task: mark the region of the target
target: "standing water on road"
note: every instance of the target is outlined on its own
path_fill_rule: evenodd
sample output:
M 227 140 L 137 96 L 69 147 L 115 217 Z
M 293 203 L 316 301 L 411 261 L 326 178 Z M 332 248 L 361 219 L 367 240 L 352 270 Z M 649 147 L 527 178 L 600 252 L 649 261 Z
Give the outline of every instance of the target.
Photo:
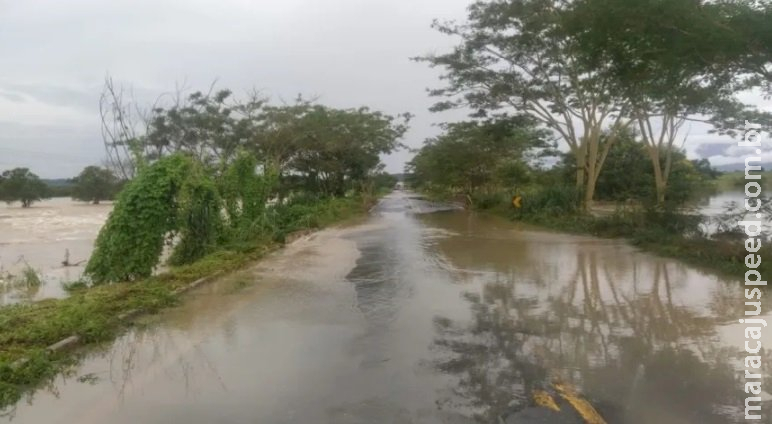
M 641 253 L 624 242 L 535 231 L 492 217 L 443 208 L 400 192 L 384 199 L 368 221 L 344 228 L 326 230 L 295 242 L 253 267 L 195 291 L 181 306 L 148 320 L 99 352 L 88 352 L 80 365 L 8 412 L 5 419 L 17 423 L 469 423 L 562 423 L 603 422 L 582 418 L 579 405 L 588 405 L 608 423 L 657 424 L 738 422 L 743 396 L 739 389 L 743 330 L 735 324 L 743 312 L 742 286 L 672 260 Z M 551 398 L 560 412 L 533 407 L 539 396 Z

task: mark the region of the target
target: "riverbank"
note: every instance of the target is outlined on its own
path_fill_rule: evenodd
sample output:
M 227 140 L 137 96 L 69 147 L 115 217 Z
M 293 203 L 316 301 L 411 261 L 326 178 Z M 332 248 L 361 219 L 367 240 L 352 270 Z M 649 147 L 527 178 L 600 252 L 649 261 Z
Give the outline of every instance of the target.
M 542 192 L 537 192 L 521 200 L 521 208 L 515 208 L 507 196 L 499 194 L 479 197 L 471 208 L 482 213 L 488 213 L 541 228 L 576 235 L 588 235 L 602 238 L 623 239 L 638 248 L 665 257 L 671 258 L 718 273 L 728 278 L 742 279 L 747 268 L 744 262 L 746 254 L 743 235 L 733 234 L 715 238 L 705 235 L 706 216 L 671 211 L 654 211 L 632 206 L 607 204 L 592 213 L 586 213 L 580 210 L 574 192 L 557 188 Z M 429 192 L 425 197 L 438 201 L 464 202 L 459 196 L 452 198 Z M 758 271 L 764 275 L 772 272 L 772 261 L 762 261 Z M 767 242 L 758 253 L 762 258 L 772 257 L 772 246 Z
M 292 217 L 295 223 L 288 233 L 223 248 L 190 265 L 171 267 L 168 271 L 140 282 L 107 285 L 72 290 L 71 295 L 63 299 L 51 299 L 33 303 L 12 305 L 0 308 L 0 410 L 18 401 L 25 392 L 51 379 L 78 361 L 73 351 L 49 349 L 53 344 L 75 335 L 80 345 L 87 346 L 112 340 L 132 322 L 126 317 L 140 314 L 151 314 L 178 303 L 183 288 L 203 278 L 240 269 L 282 246 L 284 241 L 292 241 L 293 235 L 338 224 L 365 214 L 376 200 L 354 197 L 322 201 L 305 209 L 303 216 Z
M 713 271 L 734 279 L 742 279 L 747 267 L 744 262 L 747 252 L 743 244 L 744 238 L 734 237 L 710 238 L 698 232 L 700 216 L 682 214 L 671 212 L 650 212 L 639 210 L 596 215 L 579 213 L 566 215 L 556 215 L 520 214 L 513 208 L 497 207 L 485 211 L 547 229 L 573 234 L 588 235 L 604 238 L 620 238 L 643 250 L 666 257 L 677 259 L 689 264 Z M 764 275 L 772 272 L 772 261 L 762 261 L 758 271 Z M 772 257 L 772 245 L 766 243 L 758 253 L 763 258 Z

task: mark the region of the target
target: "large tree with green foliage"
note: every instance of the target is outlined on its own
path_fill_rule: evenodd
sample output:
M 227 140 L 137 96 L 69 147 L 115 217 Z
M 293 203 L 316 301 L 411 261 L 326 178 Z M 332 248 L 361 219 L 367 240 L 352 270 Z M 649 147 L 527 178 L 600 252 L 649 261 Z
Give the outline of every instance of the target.
M 402 146 L 399 141 L 407 129 L 409 114 L 394 116 L 371 110 L 365 107 L 348 109 L 331 108 L 299 97 L 295 102 L 285 105 L 272 105 L 256 93 L 243 100 L 234 99 L 230 90 L 195 92 L 187 96 L 177 94 L 167 106 L 160 102 L 148 112 L 146 129 L 131 130 L 119 92 L 108 81 L 103 109 L 114 113 L 103 113 L 103 117 L 111 117 L 118 123 L 108 126 L 106 144 L 114 168 L 137 169 L 174 153 L 185 153 L 212 170 L 223 170 L 236 159 L 240 151 L 249 152 L 266 175 L 275 173 L 284 192 L 294 189 L 318 190 L 321 195 L 341 195 L 349 189 L 362 189 L 380 169 L 380 155 L 387 154 Z
M 513 118 L 488 121 L 474 121 L 446 124 L 442 135 L 428 140 L 407 165 L 407 169 L 413 181 L 431 188 L 472 195 L 479 190 L 487 188 L 513 187 L 526 182 L 528 171 L 525 154 L 533 149 L 545 147 L 542 131 L 538 131 L 530 118 L 521 116 Z
M 118 180 L 110 170 L 96 166 L 87 166 L 79 175 L 73 179 L 72 198 L 81 201 L 98 204 L 103 200 L 111 200 L 115 195 L 119 185 Z
M 33 173 L 27 168 L 17 168 L 5 171 L 0 176 L 0 201 L 4 201 L 10 204 L 17 201 L 25 208 L 29 207 L 35 202 L 48 197 L 48 187 L 37 175 Z
M 614 146 L 610 149 L 606 165 L 597 182 L 596 192 L 598 200 L 617 201 L 635 201 L 649 205 L 657 203 L 656 175 L 650 161 L 649 152 L 646 144 L 640 141 L 640 136 L 631 130 L 620 134 Z M 672 149 L 668 159 L 664 153 L 659 159 L 660 164 L 670 161 L 672 178 L 666 192 L 668 205 L 680 206 L 706 190 L 716 175 L 708 163 L 687 160 L 685 153 L 679 149 Z M 558 167 L 566 177 L 573 175 L 575 166 L 572 155 L 565 155 Z
M 337 109 L 319 105 L 309 105 L 298 112 L 296 120 L 292 124 L 294 147 L 289 155 L 286 167 L 289 173 L 299 177 L 306 189 L 319 191 L 323 195 L 341 196 L 349 189 L 358 189 L 379 171 L 380 156 L 391 152 L 401 146 L 399 140 L 407 129 L 407 122 L 410 116 L 406 114 L 397 117 L 370 110 L 365 107 L 353 109 Z
M 444 88 L 433 90 L 432 94 L 449 98 L 435 105 L 434 110 L 461 107 L 471 108 L 478 115 L 489 115 L 497 111 L 511 109 L 527 114 L 557 135 L 567 146 L 577 161 L 576 186 L 584 192 L 586 206 L 590 204 L 594 196 L 595 184 L 618 132 L 630 125 L 628 102 L 614 92 L 604 69 L 591 68 L 583 59 L 581 47 L 564 28 L 565 16 L 571 12 L 571 2 L 556 0 L 494 0 L 474 2 L 470 7 L 468 21 L 462 24 L 450 23 L 435 23 L 435 28 L 444 33 L 458 38 L 461 42 L 449 53 L 418 58 L 444 70 L 443 80 L 448 83 Z M 605 130 L 609 142 L 601 144 L 600 139 Z
M 133 171 L 97 241 L 86 271 L 94 283 L 137 280 L 149 276 L 159 261 L 166 240 L 175 246 L 169 261 L 172 265 L 189 263 L 224 245 L 247 244 L 260 237 L 272 237 L 298 225 L 299 220 L 307 221 L 314 210 L 307 205 L 294 209 L 276 189 L 282 182 L 292 196 L 290 201 L 344 195 L 350 190 L 361 192 L 369 189 L 382 168 L 379 157 L 396 149 L 407 127 L 408 115 L 395 117 L 365 108 L 335 109 L 300 99 L 294 105 L 270 106 L 259 95 L 251 95 L 244 101 L 233 100 L 229 90 L 196 92 L 188 96 L 177 95 L 166 106 L 160 102 L 148 113 L 145 130 L 130 125 L 119 94 L 108 80 L 107 95 L 103 100 L 103 118 L 112 116 L 115 122 L 107 126 L 106 144 L 113 168 Z
M 653 168 L 658 203 L 664 203 L 673 163 L 673 152 L 682 126 L 689 121 L 709 122 L 721 130 L 731 132 L 743 127 L 745 118 L 761 124 L 769 118 L 737 100 L 739 91 L 760 86 L 771 65 L 770 48 L 758 42 L 772 32 L 772 20 L 755 19 L 754 15 L 769 16 L 769 2 L 745 0 L 729 2 L 715 2 L 699 0 L 578 0 L 571 4 L 571 13 L 566 14 L 565 29 L 576 40 L 581 56 L 588 66 L 606 74 L 613 93 L 629 102 L 630 113 Z

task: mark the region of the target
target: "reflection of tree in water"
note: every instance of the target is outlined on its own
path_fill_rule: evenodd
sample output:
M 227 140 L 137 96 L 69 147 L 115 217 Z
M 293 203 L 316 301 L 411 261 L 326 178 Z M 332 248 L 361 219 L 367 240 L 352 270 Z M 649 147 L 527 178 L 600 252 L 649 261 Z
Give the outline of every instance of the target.
M 132 332 L 117 340 L 107 354 L 110 361 L 109 378 L 112 384 L 117 389 L 118 399 L 123 399 L 125 395 L 135 385 L 139 388 L 148 383 L 149 379 L 156 378 L 155 372 L 161 372 L 167 381 L 179 381 L 186 394 L 214 383 L 227 391 L 223 381 L 213 363 L 200 345 L 187 339 L 184 335 L 161 328 L 155 328 L 137 332 Z
M 442 408 L 473 412 L 478 422 L 496 422 L 497 418 L 531 405 L 533 389 L 550 387 L 550 381 L 557 378 L 577 386 L 610 423 L 725 423 L 741 415 L 737 409 L 743 397 L 730 362 L 735 349 L 716 345 L 714 328 L 724 317 L 707 316 L 674 301 L 674 285 L 666 262 L 653 262 L 651 283 L 632 290 L 615 282 L 608 266 L 599 264 L 597 251 L 577 252 L 577 270 L 559 290 L 535 290 L 530 281 L 498 275 L 494 281 L 483 282 L 481 294 L 466 294 L 473 313 L 472 323 L 458 323 L 439 317 L 434 321 L 438 335 L 434 345 L 442 358 L 436 362 L 439 369 L 458 378 L 453 394 L 441 403 Z M 725 311 L 729 305 L 713 306 Z

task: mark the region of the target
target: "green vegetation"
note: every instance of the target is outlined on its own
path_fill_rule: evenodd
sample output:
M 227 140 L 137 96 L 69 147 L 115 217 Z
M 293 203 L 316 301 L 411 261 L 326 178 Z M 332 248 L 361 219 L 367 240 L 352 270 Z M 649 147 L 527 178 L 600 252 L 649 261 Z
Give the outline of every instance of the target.
M 74 186 L 73 179 L 43 179 L 43 182 L 47 185 L 47 189 L 48 193 L 51 198 L 62 197 L 72 197 Z
M 73 199 L 86 202 L 97 204 L 104 200 L 112 200 L 119 188 L 119 182 L 113 173 L 107 169 L 94 166 L 87 166 L 79 175 L 73 179 L 73 185 L 70 193 Z
M 168 272 L 129 284 L 102 285 L 90 288 L 82 284 L 74 286 L 69 298 L 0 307 L 0 407 L 15 403 L 24 392 L 42 381 L 52 378 L 74 361 L 69 354 L 58 353 L 47 354 L 44 347 L 75 334 L 80 336 L 84 344 L 91 344 L 111 340 L 127 325 L 119 319 L 120 314 L 136 310 L 151 313 L 174 304 L 177 300 L 173 291 L 197 279 L 219 272 L 236 270 L 261 257 L 281 244 L 269 239 L 256 239 L 218 250 L 189 265 L 171 267 Z M 349 197 L 304 205 L 301 213 L 296 205 L 291 225 L 285 229 L 293 231 L 324 227 L 361 214 L 373 200 L 360 197 Z M 31 359 L 18 367 L 11 365 L 21 358 Z
M 494 192 L 500 187 L 518 182 L 523 183 L 529 180 L 529 170 L 525 159 L 526 152 L 547 146 L 541 137 L 544 133 L 537 130 L 533 121 L 524 116 L 483 122 L 464 122 L 444 125 L 445 133 L 438 137 L 426 141 L 424 146 L 407 166 L 412 183 L 436 194 L 461 195 L 473 202 L 472 196 L 477 197 Z
M 740 101 L 740 94 L 748 90 L 770 90 L 772 53 L 770 46 L 772 4 L 747 0 L 733 2 L 622 0 L 480 0 L 470 5 L 467 22 L 434 23 L 436 29 L 459 40 L 451 51 L 417 58 L 443 71 L 443 86 L 430 92 L 441 99 L 432 110 L 466 107 L 473 111 L 470 122 L 446 125 L 443 135 L 427 140 L 407 167 L 410 184 L 430 195 L 463 200 L 470 206 L 559 230 L 630 239 L 643 248 L 736 273 L 742 269 L 745 249 L 737 235 L 736 219 L 713 223 L 688 211 L 689 202 L 705 192 L 739 182 L 735 177 L 719 175 L 706 160 L 688 161 L 681 145 L 688 141 L 687 122 L 707 122 L 719 133 L 735 136 L 743 133 L 746 119 L 769 129 L 772 115 Z M 564 153 L 554 151 L 547 140 L 561 141 Z M 515 196 L 520 196 L 520 209 L 511 204 Z M 708 227 L 719 229 L 708 235 Z
M 177 196 L 189 174 L 194 173 L 195 162 L 183 155 L 173 155 L 162 159 L 147 168 L 135 179 L 129 183 L 121 194 L 108 220 L 100 232 L 95 243 L 95 247 L 86 269 L 86 274 L 90 276 L 96 284 L 115 281 L 132 281 L 150 276 L 162 253 L 167 234 L 176 229 L 177 221 L 175 215 L 180 207 L 177 201 Z
M 728 172 L 719 176 L 716 182 L 716 189 L 719 191 L 743 190 L 746 183 L 745 174 L 742 170 L 735 172 Z M 761 173 L 762 179 L 759 183 L 763 187 L 772 188 L 772 171 L 766 171 Z
M 682 130 L 686 122 L 705 116 L 720 132 L 735 133 L 743 128 L 745 119 L 765 124 L 770 122 L 770 114 L 740 102 L 738 95 L 744 90 L 766 87 L 771 80 L 768 68 L 772 54 L 766 44 L 755 44 L 768 39 L 770 7 L 768 3 L 748 0 L 729 3 L 687 0 L 660 1 L 584 0 L 567 2 L 554 0 L 488 0 L 475 2 L 469 7 L 468 22 L 434 23 L 438 31 L 461 40 L 450 52 L 417 58 L 443 70 L 443 87 L 431 91 L 442 98 L 432 110 L 460 107 L 472 108 L 475 119 L 497 117 L 503 113 L 528 116 L 563 143 L 575 163 L 574 185 L 583 197 L 583 208 L 590 209 L 596 197 L 596 186 L 614 145 L 631 130 L 636 130 L 635 140 L 642 145 L 651 165 L 656 203 L 665 204 L 679 140 L 684 138 Z
M 513 219 L 561 231 L 605 237 L 622 237 L 645 249 L 719 271 L 741 275 L 745 268 L 744 259 L 746 253 L 742 238 L 737 235 L 738 209 L 713 218 L 704 217 L 689 211 L 689 203 L 716 185 L 716 173 L 700 171 L 700 164 L 686 159 L 682 152 L 675 151 L 666 204 L 657 203 L 655 180 L 651 167 L 646 165 L 644 147 L 628 138 L 622 136 L 609 152 L 607 165 L 597 182 L 596 197 L 602 201 L 589 211 L 582 208 L 583 195 L 574 185 L 572 179 L 575 168 L 571 155 L 564 155 L 559 163 L 548 169 L 524 166 L 522 159 L 512 161 L 523 169 L 517 178 L 498 180 L 488 186 L 470 189 L 445 178 L 450 174 L 443 169 L 453 170 L 460 175 L 468 175 L 477 169 L 476 163 L 465 161 L 463 156 L 444 155 L 430 141 L 409 165 L 410 180 L 414 187 L 435 197 L 450 199 L 462 198 L 475 210 L 489 211 Z M 767 243 L 759 254 L 772 256 L 772 247 Z M 511 203 L 514 196 L 521 196 L 521 208 L 515 208 Z M 772 271 L 772 264 L 767 261 L 759 272 Z M 486 140 L 470 141 L 474 146 L 485 145 Z M 709 226 L 717 228 L 713 234 L 706 233 Z
M 38 287 L 43 283 L 37 271 L 27 264 L 22 271 L 22 273 L 18 280 L 19 284 L 20 284 L 28 288 Z
M 22 207 L 26 208 L 30 207 L 33 203 L 49 197 L 48 187 L 38 176 L 26 168 L 15 168 L 15 169 L 4 171 L 0 176 L 0 201 L 4 201 L 10 204 L 14 202 L 20 202 Z
M 45 347 L 74 334 L 87 344 L 110 340 L 126 325 L 119 316 L 134 311 L 153 312 L 175 303 L 175 290 L 200 278 L 241 267 L 282 244 L 292 233 L 325 227 L 367 211 L 382 188 L 393 186 L 395 180 L 383 172 L 380 155 L 394 151 L 407 128 L 408 116 L 394 117 L 364 108 L 336 109 L 301 100 L 290 106 L 269 106 L 264 100 L 253 97 L 244 102 L 231 101 L 230 91 L 225 90 L 210 94 L 194 93 L 181 103 L 153 108 L 146 132 L 125 132 L 128 127 L 118 124 L 125 131 L 114 140 L 124 156 L 111 153 L 111 168 L 131 177 L 118 195 L 111 213 L 98 236 L 82 281 L 65 285 L 70 298 L 0 307 L 0 407 L 16 402 L 24 391 L 54 376 L 72 362 L 71 355 L 46 352 Z M 108 171 L 90 167 L 77 178 L 76 198 L 93 202 L 103 199 L 115 180 Z M 165 248 L 169 248 L 169 272 L 153 275 L 162 260 Z
M 222 90 L 212 94 L 192 93 L 184 104 L 154 108 L 145 134 L 120 141 L 130 146 L 130 157 L 115 162 L 112 168 L 119 169 L 121 164 L 130 164 L 134 178 L 126 184 L 96 242 L 94 252 L 86 268 L 86 274 L 93 284 L 133 281 L 149 277 L 160 261 L 165 244 L 174 244 L 169 263 L 177 265 L 187 264 L 222 247 L 268 237 L 281 240 L 289 229 L 298 224 L 286 216 L 304 219 L 309 206 L 353 194 L 371 195 L 377 183 L 382 183 L 380 157 L 400 146 L 398 141 L 407 129 L 408 114 L 397 118 L 364 108 L 336 109 L 301 100 L 290 106 L 270 106 L 263 99 L 252 97 L 245 102 L 232 100 L 230 91 Z

